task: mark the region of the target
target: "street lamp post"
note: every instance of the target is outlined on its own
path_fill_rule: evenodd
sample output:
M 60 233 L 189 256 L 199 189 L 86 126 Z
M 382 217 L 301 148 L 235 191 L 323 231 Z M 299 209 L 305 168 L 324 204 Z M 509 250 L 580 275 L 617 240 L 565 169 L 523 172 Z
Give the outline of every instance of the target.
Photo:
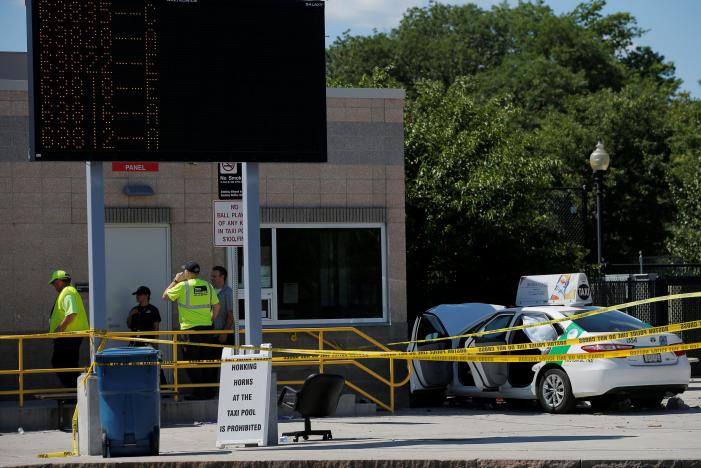
M 609 168 L 610 159 L 609 155 L 606 151 L 603 144 L 599 141 L 596 146 L 595 150 L 591 153 L 589 161 L 593 172 L 593 176 L 597 191 L 597 262 L 601 267 L 604 263 L 604 238 L 603 225 L 604 195 L 603 178 L 604 172 Z

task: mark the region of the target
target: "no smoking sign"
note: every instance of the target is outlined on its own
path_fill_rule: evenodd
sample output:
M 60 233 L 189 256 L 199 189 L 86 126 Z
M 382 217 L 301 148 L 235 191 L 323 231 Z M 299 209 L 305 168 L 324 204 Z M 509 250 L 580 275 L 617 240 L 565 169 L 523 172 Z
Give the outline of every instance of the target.
M 242 164 L 233 162 L 221 162 L 218 166 L 218 183 L 219 199 L 225 200 L 238 199 L 242 199 Z

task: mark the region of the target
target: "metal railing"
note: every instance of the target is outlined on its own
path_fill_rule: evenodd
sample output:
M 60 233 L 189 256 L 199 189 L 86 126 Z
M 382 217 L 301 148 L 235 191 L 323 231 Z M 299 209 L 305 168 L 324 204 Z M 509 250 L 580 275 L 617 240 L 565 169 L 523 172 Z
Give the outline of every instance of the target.
M 404 385 L 409 381 L 412 366 L 407 366 L 407 375 L 401 382 L 395 382 L 395 359 L 388 358 L 388 378 L 360 362 L 363 359 L 335 358 L 324 356 L 312 356 L 298 359 L 291 359 L 281 362 L 273 362 L 273 366 L 287 367 L 316 365 L 320 374 L 326 367 L 344 365 L 358 369 L 364 374 L 386 386 L 389 392 L 389 402 L 384 400 L 346 378 L 346 385 L 356 393 L 369 401 L 390 412 L 395 412 L 395 389 Z M 229 330 L 194 331 L 179 330 L 177 331 L 125 332 L 108 333 L 107 339 L 129 342 L 138 336 L 143 337 L 152 336 L 159 344 L 169 346 L 172 354 L 171 359 L 161 367 L 173 370 L 172 383 L 161 385 L 161 389 L 174 391 L 176 400 L 181 389 L 201 387 L 219 387 L 219 382 L 203 383 L 181 383 L 177 371 L 195 367 L 210 368 L 217 368 L 221 365 L 217 363 L 192 363 L 178 360 L 179 346 L 191 345 L 189 341 L 177 340 L 180 335 L 203 334 L 221 335 L 234 333 Z M 74 368 L 26 368 L 24 346 L 28 340 L 49 339 L 61 339 L 61 337 L 44 334 L 4 335 L 0 340 L 17 340 L 18 369 L 0 370 L 0 376 L 17 375 L 19 387 L 15 390 L 0 390 L 0 396 L 18 396 L 19 406 L 23 407 L 27 395 L 46 394 L 57 394 L 76 391 L 76 388 L 49 388 L 29 389 L 25 388 L 25 376 L 33 374 L 68 372 L 86 372 L 89 366 Z M 263 335 L 287 335 L 295 343 L 299 334 L 313 338 L 318 344 L 313 348 L 301 348 L 299 349 L 336 350 L 342 349 L 328 339 L 331 333 L 340 333 L 363 340 L 363 348 L 371 347 L 384 351 L 392 351 L 370 336 L 353 327 L 304 328 L 263 329 Z M 63 338 L 90 337 L 92 347 L 92 339 L 100 339 L 101 333 L 88 331 L 82 333 L 74 333 Z M 305 379 L 279 380 L 277 385 L 301 385 Z

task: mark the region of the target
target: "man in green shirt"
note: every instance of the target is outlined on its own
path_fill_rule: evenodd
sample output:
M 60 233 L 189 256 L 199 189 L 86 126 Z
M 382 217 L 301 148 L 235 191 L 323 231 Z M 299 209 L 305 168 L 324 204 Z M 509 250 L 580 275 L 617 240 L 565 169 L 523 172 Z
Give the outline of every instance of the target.
M 196 262 L 190 261 L 182 265 L 183 271 L 179 272 L 164 291 L 162 298 L 177 303 L 181 330 L 213 330 L 212 324 L 218 313 L 220 306 L 216 292 L 211 284 L 205 280 L 199 278 L 200 268 Z M 185 346 L 184 351 L 185 360 L 191 361 L 213 359 L 221 354 L 213 352 L 214 348 L 199 346 Z M 187 371 L 192 384 L 207 383 L 215 383 L 216 377 L 216 368 L 188 368 Z M 189 341 L 193 343 L 213 343 L 213 335 L 207 334 L 180 335 L 181 341 Z M 216 394 L 216 389 L 209 388 L 195 387 L 192 399 L 205 399 L 210 398 Z
M 52 274 L 49 284 L 53 286 L 58 294 L 50 316 L 50 332 L 54 333 L 89 330 L 89 325 L 87 315 L 81 298 L 76 288 L 71 285 L 71 276 L 63 270 L 56 270 Z M 55 368 L 74 368 L 79 366 L 79 350 L 84 337 L 72 337 L 70 338 L 54 338 L 53 348 L 52 365 Z M 76 388 L 79 372 L 58 372 L 57 375 L 64 388 Z

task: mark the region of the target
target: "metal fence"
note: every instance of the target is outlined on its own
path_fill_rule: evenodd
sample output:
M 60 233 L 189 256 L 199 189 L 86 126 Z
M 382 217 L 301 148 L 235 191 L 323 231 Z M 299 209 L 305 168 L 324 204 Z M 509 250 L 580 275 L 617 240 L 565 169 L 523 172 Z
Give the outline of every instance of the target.
M 607 276 L 590 282 L 594 304 L 604 306 L 613 305 L 660 296 L 701 291 L 701 276 L 683 276 L 650 274 L 638 275 L 620 274 Z M 631 315 L 654 326 L 663 325 L 701 319 L 701 298 L 663 301 L 633 307 L 625 310 Z M 685 343 L 701 342 L 701 330 L 697 329 L 681 332 L 681 337 Z M 701 376 L 701 366 L 697 363 L 692 365 L 692 376 Z M 688 356 L 701 358 L 701 350 L 688 351 Z
M 544 192 L 541 202 L 541 213 L 545 215 L 549 230 L 557 234 L 558 238 L 571 244 L 579 245 L 586 248 L 589 242 L 587 221 L 589 216 L 588 212 L 587 197 L 588 190 L 586 186 L 579 187 L 566 187 L 552 188 Z

